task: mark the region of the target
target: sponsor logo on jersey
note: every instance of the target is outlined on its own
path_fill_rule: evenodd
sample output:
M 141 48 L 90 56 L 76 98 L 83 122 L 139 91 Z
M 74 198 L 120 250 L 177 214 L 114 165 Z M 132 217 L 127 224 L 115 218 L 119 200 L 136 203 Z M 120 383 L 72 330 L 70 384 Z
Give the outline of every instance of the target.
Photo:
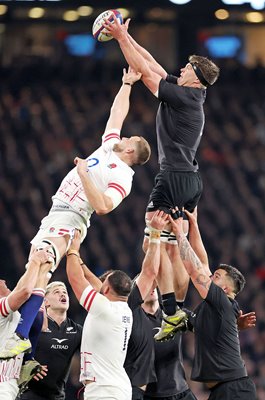
M 63 342 L 68 340 L 69 339 L 64 339 L 52 338 L 52 340 L 54 340 L 58 342 L 60 344 Z
M 55 230 L 54 226 L 53 228 L 52 226 L 49 230 L 50 233 L 53 233 Z
M 51 349 L 58 349 L 62 350 L 62 349 L 66 350 L 70 347 L 69 346 L 64 344 L 63 346 L 62 343 L 69 340 L 64 338 L 63 339 L 53 338 L 51 339 L 55 341 L 59 344 L 53 344 L 51 345 Z
M 95 158 L 91 158 L 87 159 L 87 168 L 90 168 L 97 165 L 99 163 L 99 159 Z
M 68 350 L 69 346 L 67 345 L 53 344 L 52 346 L 51 344 L 51 349 L 66 350 Z
M 107 166 L 107 167 L 111 169 L 115 168 L 118 166 L 114 163 L 112 163 Z

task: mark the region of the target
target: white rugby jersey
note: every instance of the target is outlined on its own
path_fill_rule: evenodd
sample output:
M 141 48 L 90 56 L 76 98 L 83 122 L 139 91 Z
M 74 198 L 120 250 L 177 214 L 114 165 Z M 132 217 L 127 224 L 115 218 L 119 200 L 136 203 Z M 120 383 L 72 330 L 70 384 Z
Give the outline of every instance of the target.
M 106 385 L 117 386 L 127 394 L 131 389 L 131 384 L 123 366 L 127 350 L 128 341 L 131 334 L 132 324 L 132 313 L 127 303 L 119 301 L 115 302 L 111 302 L 104 296 L 97 292 L 89 285 L 84 291 L 80 299 L 80 303 L 88 312 L 83 328 L 81 347 L 81 366 L 80 381 L 90 380 L 94 381 L 99 385 Z
M 131 189 L 134 172 L 130 167 L 117 156 L 113 150 L 114 143 L 120 143 L 120 130 L 116 129 L 106 131 L 102 137 L 102 145 L 86 159 L 87 161 L 88 172 L 89 176 L 97 188 L 108 196 L 113 199 L 114 209 L 130 193 Z M 89 203 L 82 186 L 81 180 L 77 172 L 76 166 L 67 174 L 53 198 L 53 205 L 52 209 L 56 211 L 56 209 L 61 210 L 69 207 L 86 219 L 88 227 L 90 224 L 89 219 L 94 210 Z
M 13 312 L 10 307 L 8 303 L 8 297 L 4 297 L 0 299 L 0 346 L 4 348 L 6 341 L 15 331 L 17 326 L 20 319 L 20 313 L 17 311 Z M 3 382 L 8 381 L 11 379 L 15 379 L 19 378 L 23 357 L 23 353 L 14 358 L 7 360 L 0 360 L 0 383 Z

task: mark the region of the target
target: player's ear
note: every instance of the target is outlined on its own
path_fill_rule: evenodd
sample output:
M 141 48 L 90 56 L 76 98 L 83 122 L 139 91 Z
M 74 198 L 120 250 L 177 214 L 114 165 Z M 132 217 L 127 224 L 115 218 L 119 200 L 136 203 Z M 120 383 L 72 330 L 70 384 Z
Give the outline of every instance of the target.
M 129 147 L 126 149 L 126 153 L 128 154 L 132 154 L 131 153 L 135 152 L 135 149 L 133 147 Z
M 110 289 L 109 285 L 107 285 L 104 290 L 104 295 L 108 293 Z

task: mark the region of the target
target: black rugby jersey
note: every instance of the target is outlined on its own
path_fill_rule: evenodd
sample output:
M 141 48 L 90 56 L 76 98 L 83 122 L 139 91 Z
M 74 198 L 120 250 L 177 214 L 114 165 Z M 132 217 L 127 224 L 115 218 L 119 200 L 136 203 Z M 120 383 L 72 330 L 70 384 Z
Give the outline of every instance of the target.
M 133 315 L 133 322 L 131 335 L 128 343 L 128 347 L 124 367 L 131 382 L 132 386 L 140 387 L 156 380 L 156 375 L 154 369 L 154 342 L 152 329 L 152 325 L 150 322 L 148 317 L 141 306 L 143 302 L 138 286 L 135 284 L 128 298 L 128 304 L 132 311 Z
M 29 383 L 29 389 L 19 398 L 23 400 L 34 399 L 34 394 L 36 394 L 36 398 L 51 400 L 61 400 L 65 399 L 65 387 L 68 377 L 70 368 L 71 360 L 75 352 L 80 348 L 82 331 L 82 326 L 68 318 L 59 326 L 52 318 L 48 317 L 48 330 L 45 332 L 41 332 L 38 342 L 35 355 L 35 359 L 43 365 L 48 365 L 48 371 L 47 375 L 44 379 L 39 381 L 31 380 Z
M 157 382 L 148 384 L 146 391 L 146 395 L 153 398 L 160 397 L 168 397 L 177 395 L 189 389 L 186 379 L 183 364 L 183 358 L 181 345 L 182 341 L 182 333 L 177 333 L 173 339 L 163 342 L 155 342 L 155 370 L 157 377 Z M 162 312 L 159 308 L 154 315 L 150 314 L 146 314 L 152 324 L 153 335 L 156 334 L 162 323 Z
M 195 309 L 194 313 L 196 314 L 194 327 L 195 333 L 195 353 L 192 372 L 191 376 L 192 380 L 204 382 L 217 381 L 227 381 L 247 376 L 245 365 L 241 356 L 237 322 L 237 318 L 239 314 L 239 308 L 237 303 L 234 299 L 229 299 L 223 290 L 212 282 L 209 289 L 206 299 Z
M 175 171 L 198 171 L 198 164 L 195 157 L 201 138 L 205 120 L 203 106 L 206 96 L 206 89 L 179 86 L 173 82 L 170 75 L 167 80 L 161 79 L 159 86 L 158 97 L 160 101 L 156 119 L 156 126 L 158 150 L 160 168 Z

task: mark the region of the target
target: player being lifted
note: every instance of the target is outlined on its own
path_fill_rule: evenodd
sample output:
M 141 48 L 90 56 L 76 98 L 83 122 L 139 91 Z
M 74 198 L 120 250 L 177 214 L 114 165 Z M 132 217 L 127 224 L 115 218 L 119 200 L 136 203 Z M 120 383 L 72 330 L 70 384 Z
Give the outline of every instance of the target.
M 70 245 L 75 229 L 81 231 L 81 243 L 84 239 L 89 228 L 91 215 L 94 211 L 100 216 L 108 213 L 118 206 L 125 197 L 130 194 L 134 172 L 131 167 L 136 164 L 141 165 L 147 162 L 151 153 L 149 144 L 143 137 L 139 136 L 126 137 L 120 138 L 120 132 L 124 121 L 129 111 L 129 101 L 132 85 L 141 78 L 141 74 L 134 72 L 131 68 L 127 72 L 124 68 L 121 88 L 114 100 L 102 139 L 102 145 L 85 159 L 76 157 L 74 161 L 76 165 L 66 176 L 52 199 L 53 203 L 50 212 L 42 221 L 38 232 L 31 242 L 33 248 L 46 246 L 50 244 L 55 257 L 54 270 Z
M 124 68 L 123 72 L 122 85 L 114 100 L 102 139 L 102 145 L 85 159 L 75 158 L 76 167 L 69 172 L 63 180 L 59 188 L 53 197 L 53 202 L 50 212 L 42 221 L 39 231 L 32 241 L 31 255 L 34 250 L 49 247 L 53 261 L 50 273 L 54 272 L 61 259 L 67 252 L 76 229 L 81 232 L 81 243 L 84 239 L 90 224 L 90 217 L 94 211 L 100 215 L 107 214 L 117 207 L 125 197 L 130 194 L 134 172 L 131 166 L 144 164 L 149 160 L 151 152 L 148 142 L 141 136 L 124 137 L 120 139 L 120 132 L 124 121 L 129 111 L 129 101 L 132 85 L 141 78 L 141 74 L 135 72 L 130 68 L 127 72 Z M 15 356 L 21 352 L 21 340 L 28 339 L 20 336 L 16 338 L 15 346 L 8 341 L 6 347 L 0 353 L 0 358 L 7 358 Z M 33 316 L 39 311 L 32 306 L 29 313 Z M 31 329 L 26 317 L 23 321 L 28 331 Z

